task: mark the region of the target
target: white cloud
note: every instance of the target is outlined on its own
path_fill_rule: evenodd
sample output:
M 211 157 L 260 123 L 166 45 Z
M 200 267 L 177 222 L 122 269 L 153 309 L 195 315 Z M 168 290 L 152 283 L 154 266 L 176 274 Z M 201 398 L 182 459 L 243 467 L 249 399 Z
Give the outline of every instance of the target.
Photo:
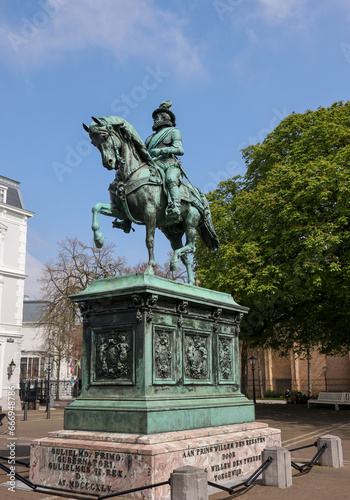
M 31 250 L 32 251 L 37 251 L 38 249 L 49 248 L 51 245 L 49 241 L 41 236 L 38 232 L 34 230 L 29 226 L 28 229 L 27 234 L 28 242 L 28 246 Z
M 277 23 L 283 21 L 288 18 L 296 16 L 301 11 L 299 10 L 307 4 L 307 0 L 257 0 L 261 7 L 266 18 L 271 22 Z
M 118 61 L 125 61 L 130 57 L 141 58 L 149 62 L 166 63 L 173 66 L 175 71 L 191 76 L 203 74 L 204 70 L 200 60 L 200 48 L 193 45 L 185 33 L 185 20 L 179 18 L 176 13 L 157 7 L 152 0 L 106 0 L 97 2 L 93 0 L 46 0 L 39 3 L 38 9 L 32 13 L 18 19 L 15 25 L 0 21 L 0 36 L 6 43 L 2 45 L 2 56 L 9 63 L 41 67 L 62 58 L 69 53 L 86 50 L 104 49 L 112 52 Z
M 26 273 L 27 277 L 25 281 L 24 293 L 29 296 L 32 300 L 40 298 L 40 285 L 38 281 L 42 274 L 43 267 L 42 263 L 37 260 L 37 259 L 27 252 L 26 257 Z

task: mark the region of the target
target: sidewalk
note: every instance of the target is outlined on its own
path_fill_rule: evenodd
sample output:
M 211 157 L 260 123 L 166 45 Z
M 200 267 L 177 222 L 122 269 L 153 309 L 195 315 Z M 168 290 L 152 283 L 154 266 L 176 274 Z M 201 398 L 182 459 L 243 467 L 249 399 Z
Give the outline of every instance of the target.
M 344 467 L 338 469 L 315 466 L 307 475 L 301 475 L 293 468 L 293 485 L 286 489 L 280 489 L 263 486 L 260 480 L 256 481 L 244 494 L 244 499 L 249 500 L 258 498 L 262 500 L 305 500 L 311 497 L 320 500 L 343 500 L 350 498 L 350 410 L 345 410 L 336 411 L 330 407 L 312 408 L 308 410 L 306 405 L 297 405 L 265 404 L 261 403 L 256 406 L 256 420 L 268 423 L 270 427 L 280 428 L 282 432 L 282 445 L 288 449 L 313 444 L 320 435 L 331 434 L 339 436 L 342 440 L 344 459 Z M 16 447 L 17 459 L 28 456 L 30 441 L 45 436 L 50 431 L 58 430 L 63 428 L 63 408 L 56 407 L 52 412 L 50 420 L 46 419 L 46 413 L 42 411 L 29 411 L 27 422 L 23 422 L 23 412 L 16 418 Z M 61 497 L 16 489 L 15 493 L 9 491 L 4 487 L 0 486 L 0 500 L 57 500 Z M 297 462 L 308 461 L 316 454 L 316 448 L 306 448 L 292 453 L 292 460 Z M 210 500 L 227 500 L 236 497 L 224 492 L 217 491 L 209 496 Z M 0 434 L 0 455 L 5 455 L 8 440 L 6 436 Z M 27 476 L 29 471 L 24 467 L 17 467 L 17 472 Z M 0 483 L 7 481 L 6 473 L 0 470 Z M 115 499 L 126 500 L 119 496 Z
M 307 405 L 282 405 L 260 404 L 256 406 L 256 420 L 268 423 L 270 427 L 280 428 L 282 432 L 282 446 L 289 449 L 308 445 L 314 443 L 319 436 L 327 434 L 335 435 L 341 437 L 344 460 L 344 467 L 339 469 L 316 466 L 307 474 L 301 475 L 293 468 L 293 485 L 286 489 L 281 489 L 263 486 L 261 480 L 256 481 L 243 495 L 244 500 L 253 500 L 259 498 L 259 500 L 308 500 L 312 498 L 319 500 L 350 500 L 350 411 L 346 409 L 337 411 L 331 408 L 322 407 L 307 409 Z M 317 449 L 313 447 L 297 451 L 292 453 L 292 460 L 296 462 L 310 461 L 316 453 Z M 227 500 L 235 497 L 223 492 L 219 492 L 210 496 L 210 500 Z

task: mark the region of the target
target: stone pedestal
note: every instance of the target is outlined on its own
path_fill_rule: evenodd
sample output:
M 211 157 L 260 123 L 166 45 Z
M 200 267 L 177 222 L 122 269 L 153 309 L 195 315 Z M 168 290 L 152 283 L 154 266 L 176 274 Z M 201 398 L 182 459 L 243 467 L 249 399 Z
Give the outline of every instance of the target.
M 223 482 L 254 472 L 261 464 L 262 451 L 267 447 L 281 446 L 280 430 L 269 428 L 265 423 L 249 423 L 148 435 L 119 433 L 101 433 L 85 431 L 63 431 L 50 433 L 49 437 L 38 440 L 32 444 L 30 480 L 35 483 L 49 486 L 66 488 L 79 492 L 105 494 L 122 491 L 168 480 L 173 470 L 187 466 L 191 466 L 206 470 L 208 480 L 215 482 Z M 131 498 L 154 500 L 170 498 L 170 486 L 163 486 L 155 489 L 145 490 L 127 496 Z
M 235 303 L 230 295 L 171 281 L 154 276 L 137 274 L 93 281 L 83 293 L 71 298 L 80 306 L 84 319 L 82 380 L 82 395 L 65 410 L 64 429 L 149 434 L 254 421 L 254 405 L 240 393 L 238 337 L 240 321 L 247 309 Z
M 254 404 L 240 393 L 238 333 L 241 320 L 247 309 L 237 304 L 230 295 L 175 282 L 154 276 L 139 274 L 93 281 L 84 292 L 71 298 L 79 305 L 84 321 L 83 340 L 82 395 L 65 409 L 64 430 L 33 443 L 31 455 L 31 478 L 34 483 L 99 494 L 125 490 L 168 480 L 174 470 L 188 465 L 206 469 L 210 480 L 220 482 L 254 471 L 261 463 L 261 452 L 267 446 L 280 446 L 280 432 L 263 424 L 254 422 Z M 136 493 L 134 498 L 163 499 L 169 496 L 169 486 Z

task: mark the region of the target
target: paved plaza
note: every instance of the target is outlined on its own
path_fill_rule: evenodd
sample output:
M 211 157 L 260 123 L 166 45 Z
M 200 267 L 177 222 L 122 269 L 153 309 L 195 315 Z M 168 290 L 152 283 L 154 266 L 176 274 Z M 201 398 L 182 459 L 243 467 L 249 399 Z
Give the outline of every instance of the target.
M 339 436 L 342 441 L 344 460 L 344 467 L 338 469 L 316 466 L 307 474 L 301 475 L 293 468 L 293 485 L 286 489 L 280 489 L 262 486 L 260 479 L 242 495 L 247 500 L 258 498 L 262 500 L 300 500 L 314 498 L 318 500 L 348 500 L 350 496 L 350 410 L 345 409 L 337 411 L 330 407 L 323 407 L 308 409 L 306 405 L 262 404 L 257 403 L 256 408 L 256 421 L 266 422 L 269 426 L 281 429 L 283 446 L 290 449 L 311 444 L 321 435 L 330 434 Z M 28 457 L 30 444 L 33 439 L 43 437 L 50 431 L 63 429 L 63 409 L 58 407 L 51 411 L 51 420 L 46 419 L 46 414 L 42 411 L 28 412 L 28 421 L 23 421 L 23 414 L 19 414 L 16 423 L 16 451 L 17 459 Z M 8 491 L 5 486 L 0 486 L 0 500 L 50 500 L 61 498 L 51 495 L 26 491 L 16 487 L 15 493 Z M 316 454 L 316 447 L 293 452 L 292 460 L 296 462 L 308 461 Z M 210 500 L 226 500 L 237 497 L 224 492 L 210 490 Z M 0 434 L 0 455 L 5 455 L 8 442 L 8 436 Z M 7 474 L 0 470 L 0 484 L 8 480 Z M 20 466 L 16 470 L 28 477 L 28 469 Z

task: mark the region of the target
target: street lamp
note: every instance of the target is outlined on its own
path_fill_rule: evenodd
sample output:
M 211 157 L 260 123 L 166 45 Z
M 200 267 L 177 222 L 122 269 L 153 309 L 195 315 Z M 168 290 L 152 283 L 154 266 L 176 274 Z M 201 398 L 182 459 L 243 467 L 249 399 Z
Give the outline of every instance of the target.
M 51 359 L 54 358 L 54 354 L 53 356 L 49 351 L 48 354 L 45 355 L 45 358 L 48 358 L 47 375 L 47 410 L 46 408 L 47 415 L 47 419 L 50 419 L 50 383 L 51 363 Z
M 327 393 L 327 370 L 328 370 L 327 366 L 323 366 L 322 370 L 323 368 L 323 370 L 325 381 L 325 390 Z
M 255 368 L 256 358 L 253 356 L 252 355 L 249 359 L 249 362 L 251 366 L 253 379 L 253 398 L 254 404 L 256 404 L 256 400 L 255 385 Z
M 12 376 L 13 372 L 14 374 L 14 370 L 16 366 L 16 365 L 13 360 L 12 358 L 12 360 L 8 367 L 7 372 L 8 376 L 8 380 L 10 380 Z

